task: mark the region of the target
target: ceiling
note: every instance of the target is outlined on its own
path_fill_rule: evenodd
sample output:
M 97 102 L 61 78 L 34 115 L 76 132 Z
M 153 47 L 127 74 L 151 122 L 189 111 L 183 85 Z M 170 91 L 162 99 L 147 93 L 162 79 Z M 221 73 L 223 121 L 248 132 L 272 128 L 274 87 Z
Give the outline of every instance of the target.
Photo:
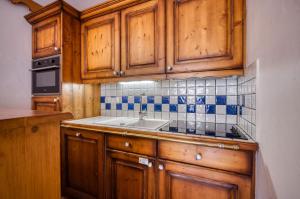
M 106 1 L 108 0 L 66 0 L 64 1 L 71 5 L 78 10 L 81 11 L 83 10 L 91 7 Z M 43 6 L 44 6 L 57 0 L 33 0 L 36 2 Z

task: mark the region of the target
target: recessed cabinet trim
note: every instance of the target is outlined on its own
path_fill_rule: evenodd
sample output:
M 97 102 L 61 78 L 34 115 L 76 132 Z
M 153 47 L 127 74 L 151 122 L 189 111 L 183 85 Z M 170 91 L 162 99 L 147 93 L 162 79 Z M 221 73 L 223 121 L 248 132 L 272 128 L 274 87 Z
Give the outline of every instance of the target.
M 195 72 L 213 70 L 237 68 L 242 68 L 243 62 L 243 8 L 244 0 L 220 0 L 222 1 L 212 0 L 205 1 L 197 0 L 167 0 L 167 73 Z
M 61 30 L 60 17 L 58 14 L 57 16 L 51 17 L 47 19 L 37 23 L 32 26 L 32 34 L 33 39 L 32 44 L 33 48 L 32 49 L 33 58 L 37 58 L 49 56 L 53 55 L 58 54 L 60 53 L 61 43 Z
M 164 24 L 165 26 L 164 17 L 164 0 L 153 0 L 124 9 L 121 13 L 121 23 L 122 29 L 121 33 L 122 51 L 121 58 L 122 56 L 122 64 L 121 66 L 122 74 L 126 76 L 130 76 L 150 74 L 161 74 L 165 73 L 165 45 Z
M 107 78 L 109 77 L 118 76 L 120 69 L 120 12 L 115 12 L 110 14 L 103 16 L 98 17 L 83 23 L 81 29 L 82 41 L 82 61 L 81 74 L 83 79 Z

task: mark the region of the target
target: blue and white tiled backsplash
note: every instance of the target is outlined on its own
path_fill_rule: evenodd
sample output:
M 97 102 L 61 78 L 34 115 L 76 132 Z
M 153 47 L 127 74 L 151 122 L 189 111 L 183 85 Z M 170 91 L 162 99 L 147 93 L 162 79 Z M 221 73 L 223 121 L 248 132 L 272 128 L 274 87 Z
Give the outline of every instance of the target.
M 238 80 L 236 77 L 230 78 L 207 79 L 172 80 L 152 81 L 129 82 L 110 84 L 101 84 L 101 115 L 110 116 L 114 116 L 137 117 L 140 110 L 140 102 L 142 102 L 142 110 L 146 110 L 148 118 L 172 120 L 177 120 L 220 123 L 237 124 L 238 114 Z M 141 96 L 141 94 L 145 94 L 145 96 Z

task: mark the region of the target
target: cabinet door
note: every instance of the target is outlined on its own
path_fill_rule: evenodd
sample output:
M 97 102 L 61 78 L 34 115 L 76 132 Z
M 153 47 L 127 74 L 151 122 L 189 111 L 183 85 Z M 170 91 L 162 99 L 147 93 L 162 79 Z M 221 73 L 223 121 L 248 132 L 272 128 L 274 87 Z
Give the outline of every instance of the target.
M 128 8 L 122 11 L 122 73 L 127 76 L 155 74 L 165 73 L 165 41 L 164 36 L 165 32 L 164 27 L 164 0 L 153 0 L 148 2 Z
M 55 17 L 48 18 L 44 20 L 33 25 L 33 29 L 32 34 L 33 58 L 36 58 L 49 56 L 53 55 L 58 54 L 60 53 L 61 41 L 61 29 L 60 16 L 53 16 Z
M 240 68 L 243 64 L 243 8 L 244 0 L 167 0 L 167 72 L 169 73 L 201 71 L 234 68 Z
M 36 97 L 32 97 L 32 110 L 48 111 L 49 112 L 57 111 L 61 111 L 60 100 L 60 98 L 55 96 L 34 96 Z
M 201 167 L 169 162 L 160 162 L 158 166 L 159 170 L 158 172 L 159 180 L 159 199 L 229 199 L 251 199 L 251 178 L 247 176 L 237 175 L 231 174 L 229 173 Z
M 100 134 L 96 134 L 90 133 L 86 131 L 79 131 L 63 129 L 62 134 L 62 183 L 63 195 L 76 198 L 82 198 L 95 199 L 104 198 L 103 189 L 104 151 L 104 136 Z
M 149 162 L 147 166 L 138 162 L 144 157 L 141 156 L 130 154 L 123 152 L 117 152 L 107 151 L 106 168 L 106 180 L 105 180 L 107 187 L 107 199 L 155 199 L 155 188 L 154 160 L 148 159 Z M 147 164 L 146 162 L 143 163 Z
M 81 32 L 82 34 L 82 63 L 81 67 L 83 79 L 89 79 L 111 77 L 118 74 L 120 67 L 120 48 L 119 15 L 119 11 L 114 13 L 98 17 L 94 19 L 88 21 L 82 24 Z

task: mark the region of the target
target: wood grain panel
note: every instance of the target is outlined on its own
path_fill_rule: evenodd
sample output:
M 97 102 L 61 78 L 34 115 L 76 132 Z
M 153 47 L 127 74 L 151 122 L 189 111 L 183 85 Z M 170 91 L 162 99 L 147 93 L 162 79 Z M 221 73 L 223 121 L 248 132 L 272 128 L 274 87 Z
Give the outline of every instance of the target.
M 164 73 L 164 61 L 165 55 L 164 48 L 165 44 L 164 35 L 164 1 L 162 0 L 157 1 L 154 0 L 127 8 L 121 12 L 122 38 L 122 70 L 125 74 L 125 76 L 148 74 L 157 74 Z
M 96 18 L 86 22 L 82 24 L 82 78 L 87 79 L 92 78 L 110 77 L 114 75 L 113 73 L 114 71 L 118 72 L 120 65 L 119 61 L 120 57 L 119 24 L 119 13 L 117 12 L 111 14 Z

